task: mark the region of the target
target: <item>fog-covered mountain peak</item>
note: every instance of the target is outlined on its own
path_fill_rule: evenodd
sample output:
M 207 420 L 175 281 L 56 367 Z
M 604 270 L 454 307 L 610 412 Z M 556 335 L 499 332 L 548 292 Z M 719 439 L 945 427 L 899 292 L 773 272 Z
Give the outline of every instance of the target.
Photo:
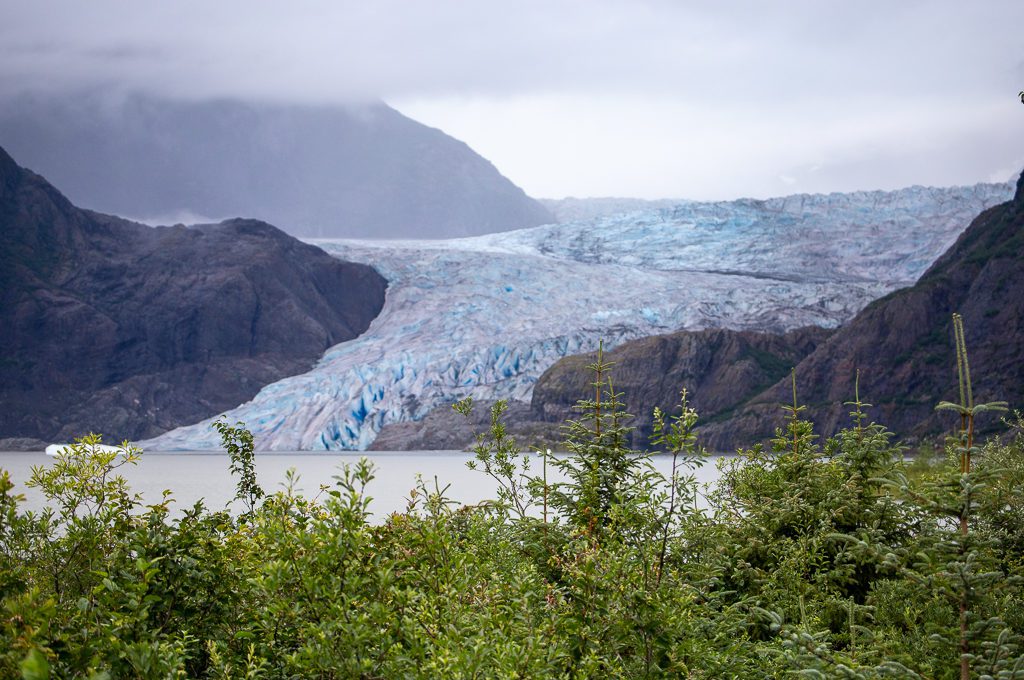
M 190 101 L 102 91 L 61 95 L 27 94 L 0 98 L 0 143 L 24 164 L 48 178 L 77 205 L 150 223 L 249 217 L 268 221 L 295 235 L 310 237 L 442 238 L 487 233 L 542 224 L 554 220 L 546 210 L 460 140 L 417 122 L 379 101 L 344 105 L 309 105 L 249 102 L 229 99 Z

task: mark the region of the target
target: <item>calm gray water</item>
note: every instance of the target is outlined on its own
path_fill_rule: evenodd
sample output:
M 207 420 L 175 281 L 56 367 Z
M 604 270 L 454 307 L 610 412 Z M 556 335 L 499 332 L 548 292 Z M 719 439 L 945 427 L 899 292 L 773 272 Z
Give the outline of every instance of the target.
M 354 463 L 364 456 L 373 461 L 377 475 L 366 491 L 372 498 L 370 509 L 377 518 L 405 509 L 418 474 L 428 481 L 431 489 L 435 475 L 441 487 L 451 484 L 446 495 L 462 504 L 473 504 L 495 496 L 496 483 L 481 472 L 470 471 L 465 465 L 473 455 L 459 451 L 400 452 L 257 453 L 256 470 L 259 484 L 269 493 L 282 489 L 287 469 L 294 468 L 299 476 L 298 486 L 306 496 L 316 495 L 322 483 L 330 485 L 342 464 Z M 137 466 L 125 466 L 119 469 L 134 491 L 142 494 L 144 504 L 159 501 L 165 488 L 173 491 L 174 507 L 183 510 L 202 498 L 210 509 L 222 509 L 235 494 L 235 483 L 229 471 L 229 459 L 225 453 L 191 452 L 146 452 Z M 54 459 L 42 453 L 0 452 L 0 468 L 9 471 L 17 492 L 26 495 L 25 509 L 40 510 L 46 501 L 37 490 L 24 487 L 34 466 L 49 466 Z M 712 457 L 697 472 L 698 479 L 706 484 L 717 478 L 717 457 Z M 655 458 L 655 466 L 666 475 L 671 470 L 671 458 L 660 456 Z M 532 467 L 539 475 L 541 460 L 535 456 Z M 556 480 L 549 467 L 549 481 Z

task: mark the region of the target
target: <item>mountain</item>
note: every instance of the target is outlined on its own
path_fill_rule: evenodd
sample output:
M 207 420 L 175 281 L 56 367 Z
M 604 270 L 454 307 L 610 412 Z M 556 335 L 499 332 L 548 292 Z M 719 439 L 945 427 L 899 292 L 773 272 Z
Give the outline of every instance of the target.
M 365 449 L 390 425 L 421 421 L 433 412 L 448 414 L 451 402 L 471 394 L 479 402 L 503 398 L 529 403 L 537 379 L 562 356 L 594 350 L 603 339 L 607 349 L 635 338 L 684 330 L 721 329 L 784 332 L 809 325 L 836 328 L 877 297 L 910 284 L 953 242 L 973 216 L 1013 194 L 1011 184 L 940 189 L 916 187 L 894 192 L 794 196 L 770 200 L 680 204 L 673 207 L 449 241 L 320 241 L 326 251 L 376 267 L 390 282 L 384 309 L 365 335 L 329 350 L 312 371 L 266 386 L 253 400 L 231 411 L 228 417 L 249 423 L 261 450 Z M 207 422 L 171 431 L 145 444 L 153 449 L 203 449 L 218 446 Z
M 21 168 L 0 148 L 0 410 L 0 437 L 30 437 L 53 441 L 95 431 L 115 440 L 142 438 L 219 413 L 252 397 L 261 386 L 309 369 L 328 347 L 362 334 L 383 306 L 386 281 L 369 266 L 343 262 L 260 221 L 236 220 L 197 227 L 151 227 L 76 208 L 42 177 Z
M 78 205 L 135 219 L 166 224 L 246 216 L 273 223 L 300 237 L 441 238 L 481 234 L 553 222 L 552 216 L 465 144 L 408 118 L 382 103 L 345 106 L 302 106 L 248 103 L 237 101 L 178 101 L 139 95 L 115 96 L 106 92 L 73 96 L 20 95 L 0 101 L 0 143 L 22 162 L 47 176 Z
M 611 371 L 615 391 L 623 393 L 627 411 L 635 416 L 628 425 L 635 427 L 633 442 L 636 447 L 646 447 L 652 435 L 652 411 L 657 406 L 667 413 L 678 413 L 681 390 L 686 387 L 688 400 L 706 422 L 727 419 L 732 411 L 789 373 L 791 368 L 809 354 L 831 334 L 829 330 L 817 327 L 805 327 L 782 334 L 718 329 L 679 332 L 630 341 L 605 354 L 605 360 L 613 364 Z M 593 391 L 593 375 L 585 368 L 597 358 L 594 353 L 563 358 L 544 373 L 534 387 L 531 403 L 530 421 L 561 423 L 577 414 L 572 408 L 579 398 L 588 397 Z
M 1013 199 L 982 212 L 915 284 L 872 303 L 798 364 L 796 372 L 800 401 L 805 403 L 821 434 L 831 434 L 846 424 L 849 407 L 842 404 L 853 396 L 856 370 L 860 370 L 860 395 L 875 406 L 869 411 L 874 418 L 910 441 L 951 429 L 956 419 L 933 410 L 939 400 L 957 401 L 958 395 L 951 317 L 957 311 L 963 318 L 976 404 L 994 400 L 1008 401 L 1012 409 L 1024 407 L 1024 175 L 1020 176 Z M 703 436 L 716 447 L 729 448 L 768 436 L 780 420 L 777 406 L 789 388 L 785 379 L 754 398 L 728 420 L 703 427 Z M 998 420 L 990 416 L 978 424 L 991 429 Z

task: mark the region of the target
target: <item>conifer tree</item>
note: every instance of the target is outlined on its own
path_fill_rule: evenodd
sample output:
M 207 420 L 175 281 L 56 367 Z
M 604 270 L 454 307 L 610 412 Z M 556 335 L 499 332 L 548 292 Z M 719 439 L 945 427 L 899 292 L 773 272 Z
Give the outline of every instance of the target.
M 586 367 L 594 375 L 592 399 L 580 399 L 574 407 L 580 414 L 578 418 L 569 420 L 565 426 L 567 458 L 552 461 L 566 476 L 566 482 L 551 486 L 551 504 L 573 523 L 595 533 L 609 524 L 613 506 L 627 502 L 636 496 L 651 469 L 646 455 L 628 446 L 631 429 L 625 423 L 632 416 L 625 411 L 621 393 L 615 391 L 610 373 L 613 363 L 605 361 L 602 343 L 598 350 L 595 361 Z

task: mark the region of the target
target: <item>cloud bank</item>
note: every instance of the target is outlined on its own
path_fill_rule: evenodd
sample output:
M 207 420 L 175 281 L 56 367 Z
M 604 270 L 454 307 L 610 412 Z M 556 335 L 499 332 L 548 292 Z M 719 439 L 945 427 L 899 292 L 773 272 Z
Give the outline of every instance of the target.
M 373 2 L 253 1 L 140 3 L 63 1 L 7 4 L 0 13 L 0 92 L 97 88 L 146 91 L 169 97 L 254 99 L 299 103 L 332 103 L 382 98 L 410 115 L 464 139 L 535 196 L 606 194 L 708 198 L 901 186 L 910 183 L 951 184 L 1006 178 L 1024 163 L 1024 108 L 1015 95 L 1024 85 L 1023 2 L 994 2 L 670 2 L 622 0 L 487 2 L 377 0 Z

